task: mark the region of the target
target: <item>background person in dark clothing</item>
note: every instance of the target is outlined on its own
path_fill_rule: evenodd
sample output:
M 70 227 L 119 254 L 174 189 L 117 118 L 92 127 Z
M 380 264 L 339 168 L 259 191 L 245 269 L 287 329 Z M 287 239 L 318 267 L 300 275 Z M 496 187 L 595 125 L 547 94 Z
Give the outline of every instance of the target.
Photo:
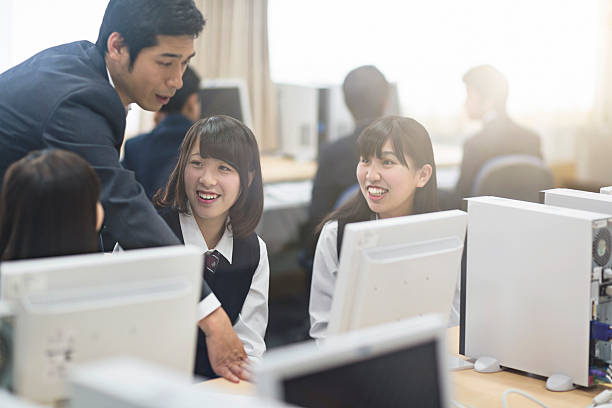
M 535 132 L 519 125 L 508 116 L 506 109 L 506 103 L 508 95 L 508 82 L 504 75 L 495 68 L 489 65 L 481 65 L 470 69 L 462 77 L 466 87 L 466 99 L 465 104 L 467 113 L 470 119 L 481 121 L 483 126 L 480 131 L 466 140 L 463 147 L 463 157 L 461 165 L 459 179 L 453 192 L 443 192 L 440 196 L 442 209 L 460 208 L 462 199 L 470 196 L 478 173 L 485 163 L 495 157 L 514 154 L 529 155 L 542 158 L 540 138 Z

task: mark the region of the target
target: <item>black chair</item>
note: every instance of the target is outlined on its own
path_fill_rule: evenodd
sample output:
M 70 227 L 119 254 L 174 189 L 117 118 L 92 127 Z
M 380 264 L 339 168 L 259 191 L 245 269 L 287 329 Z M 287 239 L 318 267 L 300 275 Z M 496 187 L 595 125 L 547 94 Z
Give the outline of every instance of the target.
M 554 184 L 552 173 L 540 158 L 527 155 L 507 155 L 493 158 L 486 162 L 479 171 L 473 185 L 472 196 L 494 196 L 533 202 L 540 202 L 540 191 L 553 188 Z

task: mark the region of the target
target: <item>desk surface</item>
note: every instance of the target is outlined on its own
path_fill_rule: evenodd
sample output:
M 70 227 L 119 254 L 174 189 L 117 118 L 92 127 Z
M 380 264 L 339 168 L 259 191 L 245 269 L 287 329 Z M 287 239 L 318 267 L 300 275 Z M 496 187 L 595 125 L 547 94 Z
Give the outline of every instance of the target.
M 313 179 L 316 172 L 317 165 L 316 161 L 297 161 L 290 158 L 270 155 L 261 155 L 261 161 L 262 175 L 264 183 L 271 183 L 291 181 L 300 181 Z
M 605 389 L 600 386 L 589 389 L 578 389 L 568 392 L 552 392 L 545 389 L 545 381 L 540 378 L 533 377 L 514 371 L 504 371 L 496 373 L 484 374 L 470 369 L 451 372 L 451 391 L 452 399 L 462 404 L 475 408 L 485 408 L 502 407 L 501 398 L 503 392 L 510 388 L 520 389 L 530 394 L 551 408 L 585 408 L 592 402 L 592 398 Z M 216 379 L 198 384 L 197 387 L 210 390 L 225 391 L 229 393 L 248 395 L 255 395 L 255 385 L 245 382 L 234 384 L 222 379 Z M 537 405 L 522 396 L 513 394 L 508 397 L 508 405 L 513 408 L 533 408 Z M 447 343 L 449 351 L 458 353 L 458 327 L 448 329 Z

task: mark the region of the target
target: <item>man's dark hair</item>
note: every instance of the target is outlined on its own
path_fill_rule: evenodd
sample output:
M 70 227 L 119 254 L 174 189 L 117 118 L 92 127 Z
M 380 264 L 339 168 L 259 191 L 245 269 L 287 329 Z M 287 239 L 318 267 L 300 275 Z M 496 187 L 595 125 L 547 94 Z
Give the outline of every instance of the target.
M 345 78 L 343 85 L 344 100 L 347 106 L 356 122 L 375 119 L 383 115 L 389 92 L 389 85 L 384 76 L 375 66 L 368 65 L 356 68 L 349 72 Z
M 183 87 L 176 91 L 175 95 L 171 98 L 167 104 L 162 106 L 161 111 L 169 114 L 172 113 L 180 113 L 189 97 L 193 94 L 199 92 L 200 79 L 196 73 L 189 67 L 187 67 L 182 77 Z
M 107 39 L 114 32 L 119 32 L 130 52 L 131 64 L 133 64 L 140 51 L 144 48 L 157 45 L 157 35 L 177 36 L 184 35 L 197 36 L 202 30 L 205 22 L 202 15 L 195 5 L 193 0 L 110 0 L 107 6 L 100 29 L 96 45 L 104 54 L 107 50 Z
M 0 201 L 0 256 L 2 260 L 10 260 L 58 256 L 96 252 L 98 248 L 98 237 L 96 229 L 97 215 L 97 205 L 101 189 L 98 177 L 89 164 L 77 154 L 68 151 L 47 149 L 33 152 L 12 164 L 5 174 Z
M 499 112 L 504 112 L 506 108 L 506 103 L 508 95 L 508 82 L 506 78 L 501 72 L 491 65 L 481 65 L 472 68 L 463 75 L 463 81 L 465 85 L 474 89 L 483 99 L 493 101 L 495 109 Z

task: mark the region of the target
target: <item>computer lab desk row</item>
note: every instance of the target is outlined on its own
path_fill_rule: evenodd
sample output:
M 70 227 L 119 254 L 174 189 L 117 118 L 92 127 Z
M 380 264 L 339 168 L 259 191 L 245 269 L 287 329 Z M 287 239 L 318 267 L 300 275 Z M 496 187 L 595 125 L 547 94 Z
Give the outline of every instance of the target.
M 601 386 L 585 389 L 577 389 L 567 392 L 553 392 L 545 389 L 545 379 L 531 376 L 512 370 L 506 370 L 496 373 L 479 373 L 471 369 L 451 372 L 451 391 L 452 399 L 464 405 L 474 408 L 489 408 L 502 407 L 502 394 L 508 389 L 518 389 L 531 395 L 552 408 L 586 408 L 595 396 L 605 389 Z M 255 395 L 255 386 L 247 382 L 235 384 L 220 378 L 196 385 L 196 387 L 242 395 Z M 519 395 L 511 394 L 508 398 L 508 406 L 512 408 L 530 408 L 538 405 L 533 402 Z M 447 337 L 447 346 L 451 352 L 457 353 L 458 347 L 459 332 L 458 327 L 448 328 Z

